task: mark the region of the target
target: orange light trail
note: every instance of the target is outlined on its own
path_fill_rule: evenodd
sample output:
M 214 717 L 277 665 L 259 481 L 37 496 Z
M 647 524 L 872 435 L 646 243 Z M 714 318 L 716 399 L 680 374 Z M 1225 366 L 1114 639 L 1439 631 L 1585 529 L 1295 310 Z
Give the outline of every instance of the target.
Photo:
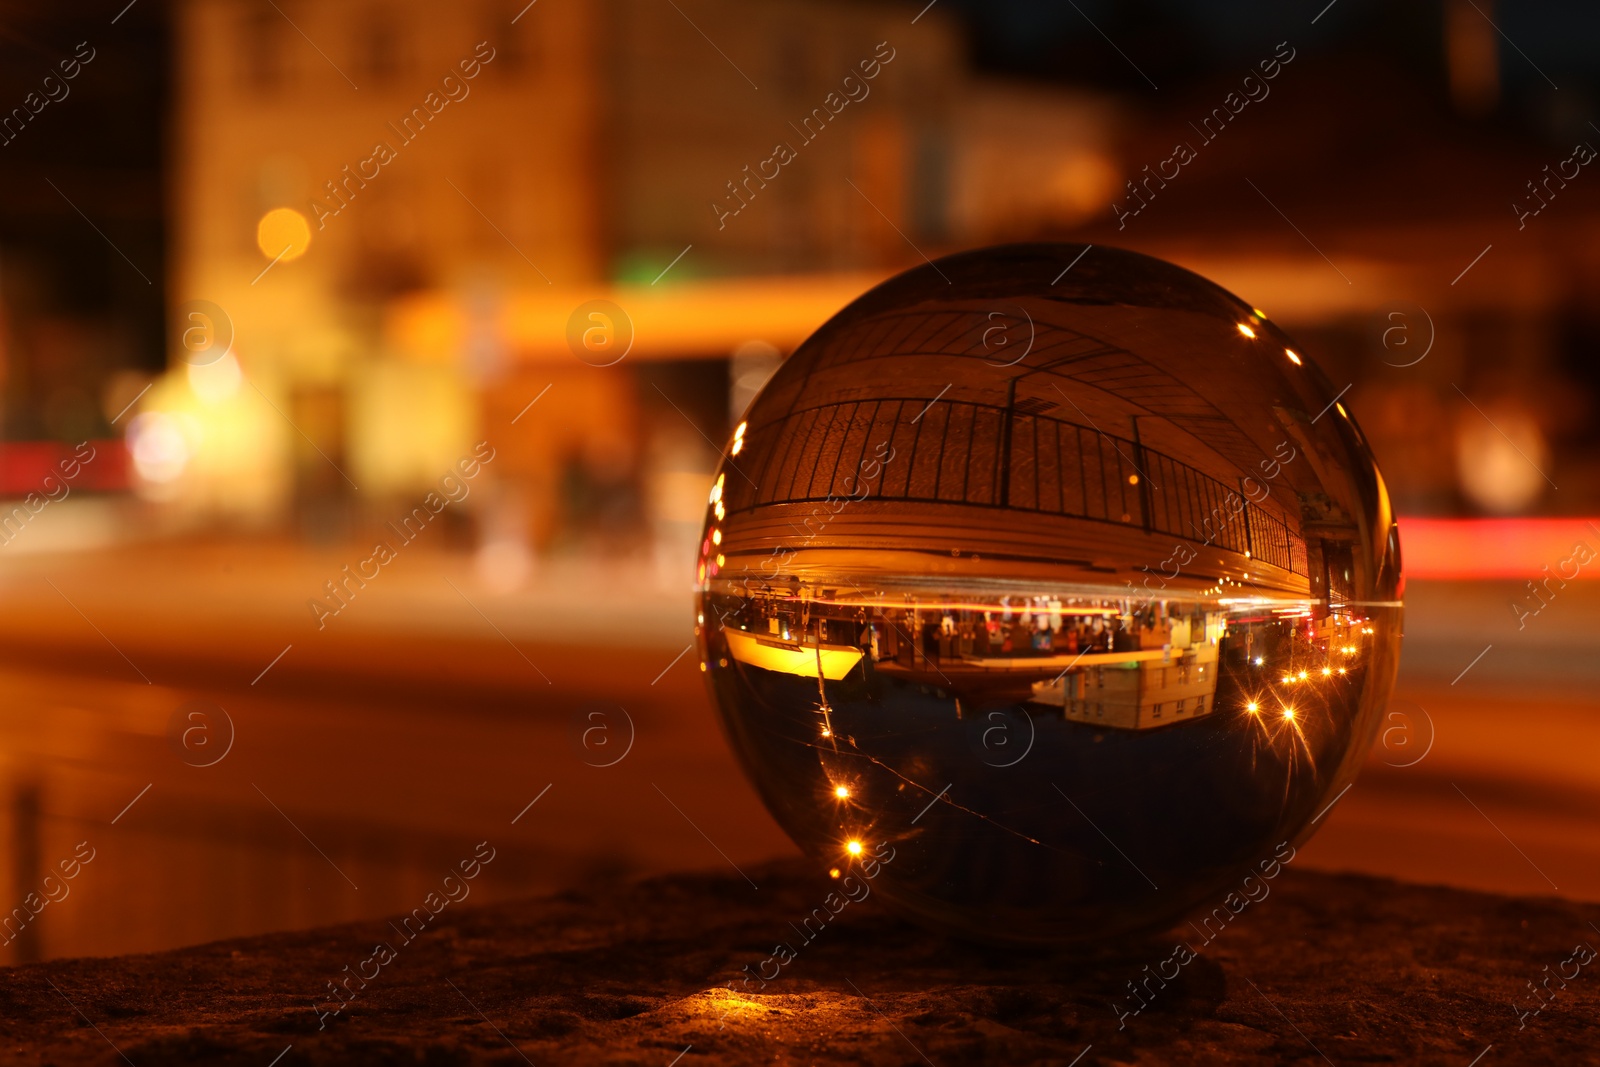
M 1460 580 L 1491 578 L 1523 579 L 1539 575 L 1546 564 L 1553 570 L 1570 556 L 1575 542 L 1595 543 L 1595 527 L 1600 527 L 1600 518 L 1447 519 L 1404 516 L 1398 519 L 1407 579 Z M 1600 579 L 1600 568 L 1579 566 L 1576 578 Z

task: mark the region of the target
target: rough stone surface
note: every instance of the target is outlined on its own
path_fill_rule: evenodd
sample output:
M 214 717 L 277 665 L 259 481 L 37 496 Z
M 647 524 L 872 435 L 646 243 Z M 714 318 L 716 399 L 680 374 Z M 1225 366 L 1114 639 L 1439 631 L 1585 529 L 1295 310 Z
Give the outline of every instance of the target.
M 1600 907 L 1552 900 L 1506 898 L 1358 877 L 1284 871 L 1264 900 L 1247 905 L 1209 944 L 1191 927 L 1096 958 L 1002 951 L 949 942 L 891 918 L 872 898 L 848 905 L 808 942 L 796 928 L 837 884 L 787 860 L 747 872 L 760 889 L 735 874 L 688 874 L 491 907 L 449 905 L 409 944 L 382 921 L 227 942 L 153 955 L 60 961 L 0 970 L 0 1027 L 6 1064 L 51 1064 L 440 1064 L 866 1064 L 1041 1063 L 1426 1064 L 1600 1063 L 1600 959 L 1580 969 L 1569 961 L 1577 944 L 1600 946 Z M 383 940 L 397 953 L 324 1030 L 312 1005 L 330 1006 L 325 983 L 357 968 Z M 1115 1006 L 1134 1007 L 1126 985 L 1157 969 L 1182 939 L 1199 952 L 1164 988 L 1151 981 L 1148 1007 L 1119 1021 Z M 742 967 L 759 971 L 781 941 L 796 955 L 765 988 L 727 988 Z M 1539 1004 L 1526 984 L 1548 982 L 1547 1007 L 1518 1021 Z

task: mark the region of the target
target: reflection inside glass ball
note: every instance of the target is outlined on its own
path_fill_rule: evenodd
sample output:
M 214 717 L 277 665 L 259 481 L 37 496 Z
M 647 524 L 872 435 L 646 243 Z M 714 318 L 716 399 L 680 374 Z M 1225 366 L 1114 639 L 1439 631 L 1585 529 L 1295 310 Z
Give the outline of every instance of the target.
M 1202 278 L 1159 260 L 1101 247 L 1029 244 L 952 256 L 888 281 L 838 314 L 784 363 L 737 427 L 711 495 L 698 568 L 702 665 L 733 745 L 774 817 L 823 869 L 855 871 L 908 916 L 959 935 L 996 942 L 1075 943 L 1160 927 L 1230 891 L 1242 877 L 1306 836 L 1356 774 L 1398 667 L 1400 556 L 1387 494 L 1358 428 L 1315 364 L 1260 313 Z

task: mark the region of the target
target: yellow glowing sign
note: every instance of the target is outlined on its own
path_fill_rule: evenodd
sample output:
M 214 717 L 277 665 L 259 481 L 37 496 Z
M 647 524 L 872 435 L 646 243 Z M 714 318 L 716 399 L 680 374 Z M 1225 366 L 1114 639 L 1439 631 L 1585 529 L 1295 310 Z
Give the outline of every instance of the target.
M 863 653 L 859 648 L 831 645 L 803 645 L 758 638 L 750 634 L 729 630 L 726 634 L 729 650 L 733 658 L 748 665 L 779 672 L 814 678 L 819 675 L 828 680 L 841 680 L 862 659 Z

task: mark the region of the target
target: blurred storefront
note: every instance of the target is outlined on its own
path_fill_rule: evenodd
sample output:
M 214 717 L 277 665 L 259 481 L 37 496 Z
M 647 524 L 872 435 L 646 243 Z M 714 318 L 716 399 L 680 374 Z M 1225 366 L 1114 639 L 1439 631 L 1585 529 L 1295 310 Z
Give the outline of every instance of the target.
M 738 411 L 780 359 L 836 309 L 903 264 L 913 249 L 979 243 L 1029 220 L 1082 221 L 1111 193 L 1110 105 L 1082 97 L 988 86 L 966 73 L 957 31 L 935 11 L 909 25 L 897 9 L 809 3 L 772 5 L 620 3 L 516 10 L 485 6 L 480 33 L 456 11 L 420 3 L 295 11 L 293 24 L 242 0 L 196 0 L 178 9 L 179 72 L 172 301 L 176 321 L 207 300 L 226 316 L 233 348 L 213 363 L 174 345 L 171 373 L 144 400 L 139 430 L 178 435 L 176 464 L 134 462 L 146 492 L 201 520 L 222 516 L 325 538 L 358 529 L 427 489 L 481 438 L 498 450 L 473 506 L 480 544 L 514 574 L 534 554 L 581 546 L 687 560 L 711 470 Z
M 1498 153 L 1478 136 L 1434 122 L 1388 171 L 1418 172 L 1423 158 L 1466 183 L 1394 189 L 1384 174 L 1339 153 L 1369 133 L 1333 106 L 1306 104 L 1331 76 L 1312 57 L 1283 61 L 1275 97 L 1238 116 L 1240 129 L 1175 178 L 1151 180 L 1174 137 L 1223 97 L 1205 89 L 1140 110 L 1128 96 L 995 82 L 971 72 L 961 28 L 941 10 L 807 1 L 745 7 L 713 0 L 679 6 L 628 0 L 584 6 L 483 5 L 474 16 L 415 2 L 296 9 L 285 16 L 251 0 L 189 0 L 175 8 L 175 119 L 171 155 L 170 370 L 141 400 L 128 426 L 134 485 L 169 521 L 290 531 L 317 541 L 357 535 L 405 509 L 480 440 L 492 440 L 498 457 L 446 531 L 508 583 L 527 573 L 541 554 L 593 550 L 654 555 L 669 569 L 688 556 L 707 477 L 739 411 L 785 354 L 835 310 L 893 271 L 957 248 L 1021 238 L 1120 244 L 1177 261 L 1249 297 L 1357 387 L 1353 397 L 1407 514 L 1558 509 L 1544 461 L 1582 431 L 1583 384 L 1568 356 L 1584 350 L 1584 316 L 1575 310 L 1599 277 L 1591 215 L 1570 194 L 1569 225 L 1524 235 L 1507 225 L 1497 181 L 1522 173 L 1527 152 Z M 1291 192 L 1316 168 L 1311 187 L 1375 206 L 1369 224 Z M 1572 507 L 1592 498 L 1595 472 L 1571 455 Z M 232 337 L 226 354 L 187 345 L 193 324 Z M 1364 91 L 1414 107 L 1415 93 L 1377 80 Z M 1306 108 L 1329 110 L 1329 122 L 1310 131 Z M 140 381 L 121 382 L 115 400 L 132 399 Z M 1535 368 L 1510 382 L 1495 367 Z

